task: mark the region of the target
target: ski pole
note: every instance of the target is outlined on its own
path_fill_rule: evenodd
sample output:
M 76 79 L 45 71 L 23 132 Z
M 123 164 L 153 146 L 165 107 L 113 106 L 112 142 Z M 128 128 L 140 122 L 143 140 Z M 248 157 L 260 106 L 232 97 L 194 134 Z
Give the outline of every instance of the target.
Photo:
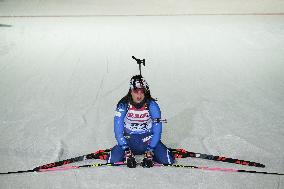
M 214 171 L 231 172 L 239 172 L 248 173 L 263 174 L 280 175 L 284 175 L 283 173 L 276 173 L 266 172 L 258 171 L 244 170 L 229 168 L 212 167 L 200 166 L 187 165 L 173 164 L 154 164 L 154 166 L 163 166 L 172 167 L 187 168 L 196 169 L 205 170 Z

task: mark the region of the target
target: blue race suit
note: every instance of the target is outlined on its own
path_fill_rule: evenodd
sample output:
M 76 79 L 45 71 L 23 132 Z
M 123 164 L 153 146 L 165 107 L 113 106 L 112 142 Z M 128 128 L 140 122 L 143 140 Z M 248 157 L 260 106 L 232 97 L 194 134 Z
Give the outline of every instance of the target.
M 116 110 L 114 118 L 114 129 L 115 137 L 117 141 L 117 145 L 113 147 L 107 159 L 109 163 L 120 162 L 124 160 L 124 150 L 129 147 L 135 155 L 140 155 L 144 153 L 148 150 L 152 150 L 154 154 L 153 160 L 158 163 L 170 164 L 174 163 L 174 158 L 172 154 L 164 144 L 160 141 L 161 137 L 162 129 L 162 123 L 153 120 L 161 118 L 161 112 L 159 107 L 157 103 L 153 100 L 147 100 L 145 106 L 141 107 L 143 108 L 138 109 L 133 106 L 128 102 L 122 102 L 118 104 Z

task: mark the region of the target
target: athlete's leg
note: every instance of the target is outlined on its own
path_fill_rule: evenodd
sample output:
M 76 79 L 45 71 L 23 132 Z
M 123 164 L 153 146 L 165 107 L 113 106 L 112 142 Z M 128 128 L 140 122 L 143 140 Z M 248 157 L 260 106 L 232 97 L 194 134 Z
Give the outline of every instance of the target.
M 129 135 L 127 141 L 129 146 L 131 150 L 134 154 L 135 155 L 140 155 L 144 154 L 147 149 L 149 138 L 150 135 L 148 134 L 131 134 L 133 135 Z
M 120 162 L 124 161 L 124 153 L 125 153 L 123 149 L 119 146 L 117 145 L 113 147 L 109 154 L 107 158 L 107 162 L 109 163 L 113 163 Z
M 167 147 L 161 142 L 159 142 L 157 146 L 154 150 L 154 156 L 153 160 L 158 163 L 165 164 L 173 164 L 174 162 L 174 157 L 173 155 Z

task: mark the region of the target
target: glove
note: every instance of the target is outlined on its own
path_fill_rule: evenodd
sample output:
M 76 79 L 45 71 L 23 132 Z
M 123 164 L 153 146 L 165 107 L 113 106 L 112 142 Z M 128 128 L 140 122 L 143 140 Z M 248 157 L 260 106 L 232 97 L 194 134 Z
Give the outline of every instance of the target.
M 144 160 L 143 158 L 141 165 L 143 166 L 141 167 L 148 168 L 153 167 L 154 165 L 153 158 L 154 154 L 153 151 L 149 150 L 147 151 L 146 151 L 144 155 Z
M 131 148 L 126 148 L 125 151 L 125 156 L 124 154 L 126 165 L 127 163 L 127 167 L 131 168 L 135 168 L 137 164 L 136 160 L 135 159 L 134 155 L 130 149 Z

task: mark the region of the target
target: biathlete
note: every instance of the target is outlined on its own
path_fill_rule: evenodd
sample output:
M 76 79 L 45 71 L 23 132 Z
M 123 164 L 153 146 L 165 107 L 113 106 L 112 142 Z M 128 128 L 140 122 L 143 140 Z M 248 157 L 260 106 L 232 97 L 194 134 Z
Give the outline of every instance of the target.
M 174 156 L 169 150 L 161 141 L 162 127 L 161 116 L 161 112 L 156 100 L 151 97 L 149 87 L 144 78 L 140 75 L 134 75 L 130 81 L 130 88 L 126 96 L 119 101 L 116 108 L 114 119 L 114 129 L 115 137 L 117 141 L 117 145 L 113 147 L 107 158 L 108 163 L 114 163 L 123 161 L 127 163 L 127 166 L 131 168 L 136 167 L 137 163 L 135 160 L 135 155 L 144 155 L 144 158 L 142 162 L 142 167 L 152 167 L 155 162 L 162 164 L 174 164 Z

